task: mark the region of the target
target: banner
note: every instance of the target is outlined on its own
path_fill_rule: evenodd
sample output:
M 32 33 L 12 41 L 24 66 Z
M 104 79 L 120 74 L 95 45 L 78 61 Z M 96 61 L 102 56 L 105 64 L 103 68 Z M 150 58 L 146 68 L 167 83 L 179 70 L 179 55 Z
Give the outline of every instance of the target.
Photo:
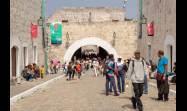
M 154 23 L 152 22 L 148 24 L 147 25 L 147 35 L 150 36 L 154 36 Z
M 33 24 L 31 24 L 31 35 L 32 39 L 36 38 L 38 35 L 38 26 Z
M 51 23 L 50 25 L 51 39 L 51 44 L 62 44 L 62 26 L 61 22 L 54 22 L 56 23 Z

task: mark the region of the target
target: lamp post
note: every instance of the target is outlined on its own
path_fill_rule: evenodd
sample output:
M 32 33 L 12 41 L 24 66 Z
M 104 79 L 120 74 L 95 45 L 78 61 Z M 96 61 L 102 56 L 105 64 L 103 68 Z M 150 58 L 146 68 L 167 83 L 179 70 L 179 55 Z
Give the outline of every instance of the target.
M 146 24 L 147 22 L 147 18 L 144 18 L 146 17 L 142 14 L 143 0 L 139 0 L 139 37 L 141 40 L 142 36 L 142 24 Z
M 46 36 L 46 32 L 45 28 L 46 30 L 45 17 L 45 3 L 44 5 L 45 1 L 43 0 L 42 1 L 42 16 L 39 18 L 38 23 L 41 27 L 42 25 L 42 32 L 43 44 L 45 56 L 44 58 L 45 58 L 44 62 L 45 60 L 45 65 L 46 73 L 48 73 L 48 44 L 45 42 L 47 42 L 46 39 L 47 41 L 45 34 Z

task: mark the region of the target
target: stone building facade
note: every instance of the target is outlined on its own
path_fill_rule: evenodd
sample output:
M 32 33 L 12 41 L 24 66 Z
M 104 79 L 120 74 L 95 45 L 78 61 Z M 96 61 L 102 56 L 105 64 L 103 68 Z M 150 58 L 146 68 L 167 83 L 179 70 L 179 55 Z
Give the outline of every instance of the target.
M 74 52 L 79 48 L 83 46 L 90 45 L 95 45 L 100 46 L 105 49 L 108 53 L 113 53 L 115 57 L 116 58 L 120 56 L 124 59 L 126 59 L 133 56 L 133 52 L 137 49 L 137 21 L 134 20 L 124 21 L 125 15 L 124 9 L 120 8 L 108 8 L 104 7 L 98 8 L 90 8 L 84 7 L 86 8 L 65 8 L 56 12 L 52 16 L 48 18 L 48 23 L 51 23 L 55 21 L 62 21 L 63 30 L 63 34 L 62 39 L 63 43 L 60 45 L 52 45 L 50 49 L 49 55 L 49 59 L 56 57 L 60 59 L 65 61 L 69 61 Z M 65 47 L 67 42 L 69 43 L 69 47 Z M 68 33 L 68 37 L 67 39 L 67 35 Z M 114 42 L 115 40 L 115 44 L 113 44 Z
M 176 62 L 176 0 L 143 0 L 143 13 L 146 18 L 147 18 L 147 22 L 149 23 L 153 21 L 154 23 L 155 34 L 153 37 L 147 36 L 146 24 L 142 26 L 143 32 L 142 39 L 139 39 L 138 42 L 138 47 L 141 51 L 143 56 L 149 60 L 150 59 L 154 61 L 155 63 L 158 59 L 157 54 L 158 50 L 164 50 L 166 56 L 168 57 L 169 61 L 169 71 L 171 71 L 173 62 Z
M 32 41 L 31 36 L 31 23 L 36 24 L 41 15 L 41 0 L 11 0 L 10 3 L 10 79 L 11 81 L 13 77 L 16 78 L 20 76 L 21 72 L 25 65 L 27 65 L 30 63 L 36 63 L 40 65 L 43 65 L 44 63 L 44 52 L 42 44 L 42 33 L 41 28 L 42 27 L 38 26 L 38 37 Z

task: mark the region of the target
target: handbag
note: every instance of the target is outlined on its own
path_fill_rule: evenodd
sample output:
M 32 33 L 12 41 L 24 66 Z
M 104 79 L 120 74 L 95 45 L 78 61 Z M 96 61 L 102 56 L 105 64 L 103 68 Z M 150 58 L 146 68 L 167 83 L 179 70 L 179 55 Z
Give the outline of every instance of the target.
M 162 80 L 163 79 L 163 75 L 158 73 L 157 72 L 156 79 L 158 80 Z
M 118 70 L 116 62 L 115 64 L 114 73 L 117 77 L 118 75 Z

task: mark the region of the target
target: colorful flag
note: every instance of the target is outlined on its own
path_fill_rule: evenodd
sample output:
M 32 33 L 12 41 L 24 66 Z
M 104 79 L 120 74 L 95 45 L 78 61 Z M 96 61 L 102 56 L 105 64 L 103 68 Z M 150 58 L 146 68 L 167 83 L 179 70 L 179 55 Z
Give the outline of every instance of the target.
M 52 23 L 50 26 L 51 38 L 51 44 L 61 44 L 62 42 L 62 26 L 61 22 L 54 22 L 56 23 Z
M 150 36 L 154 36 L 154 23 L 152 22 L 148 24 L 147 25 L 147 35 Z
M 31 24 L 31 35 L 32 39 L 36 38 L 38 34 L 38 26 L 33 24 Z

